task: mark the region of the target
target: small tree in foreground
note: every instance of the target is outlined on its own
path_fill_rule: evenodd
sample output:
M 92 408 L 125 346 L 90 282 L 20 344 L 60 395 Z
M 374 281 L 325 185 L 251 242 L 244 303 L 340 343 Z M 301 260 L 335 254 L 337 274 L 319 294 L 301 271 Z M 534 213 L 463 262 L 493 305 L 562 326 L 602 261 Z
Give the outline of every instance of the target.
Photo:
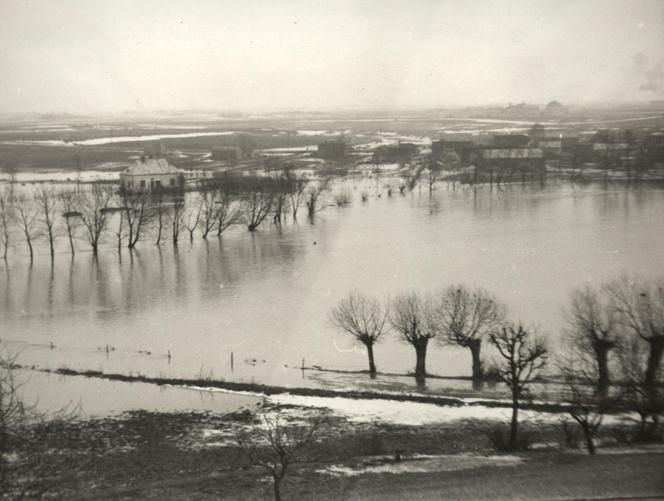
M 490 334 L 490 342 L 497 350 L 502 360 L 495 366 L 495 372 L 502 381 L 507 385 L 511 392 L 512 402 L 512 413 L 510 429 L 509 448 L 514 451 L 518 446 L 518 414 L 520 401 L 528 395 L 529 385 L 544 367 L 547 361 L 547 351 L 544 339 L 532 333 L 519 324 L 503 326 L 500 330 Z
M 567 354 L 560 357 L 557 364 L 565 384 L 563 395 L 563 400 L 567 405 L 567 411 L 569 415 L 581 428 L 589 455 L 594 455 L 596 450 L 594 439 L 600 428 L 605 414 L 614 403 L 613 398 L 605 391 L 598 391 L 597 382 L 604 369 L 596 363 L 596 358 L 587 351 L 579 351 L 577 341 L 573 338 L 569 343 Z M 571 434 L 564 420 L 563 427 L 569 439 Z
M 655 385 L 648 379 L 646 370 L 644 370 L 648 363 L 651 351 L 647 342 L 637 337 L 632 337 L 628 342 L 624 342 L 619 353 L 619 358 L 622 380 L 622 400 L 628 409 L 636 413 L 639 419 L 637 428 L 632 439 L 639 441 L 649 441 L 657 438 L 657 432 L 661 416 L 664 412 L 664 390 L 660 384 Z
M 281 501 L 281 483 L 288 471 L 290 466 L 303 461 L 304 457 L 304 449 L 314 441 L 314 437 L 320 426 L 320 420 L 318 416 L 308 417 L 304 425 L 288 425 L 282 420 L 277 412 L 270 413 L 263 403 L 257 410 L 259 421 L 251 432 L 238 432 L 236 439 L 241 451 L 251 465 L 263 468 L 273 478 L 273 489 L 275 501 Z
M 388 313 L 388 309 L 383 309 L 379 302 L 376 298 L 368 298 L 357 292 L 352 292 L 342 299 L 332 311 L 330 317 L 331 323 L 351 335 L 359 342 L 366 346 L 369 363 L 369 371 L 371 375 L 375 375 L 376 369 L 374 358 L 373 347 L 383 334 Z
M 16 355 L 0 345 L 0 499 L 42 499 L 45 494 L 53 493 L 56 483 L 63 480 L 63 465 L 67 465 L 67 476 L 75 474 L 76 468 L 72 458 L 60 452 L 62 448 L 61 438 L 54 430 L 58 425 L 73 417 L 74 412 L 63 409 L 57 413 L 47 414 L 38 412 L 34 405 L 26 404 L 22 395 L 24 381 L 20 380 L 16 360 Z

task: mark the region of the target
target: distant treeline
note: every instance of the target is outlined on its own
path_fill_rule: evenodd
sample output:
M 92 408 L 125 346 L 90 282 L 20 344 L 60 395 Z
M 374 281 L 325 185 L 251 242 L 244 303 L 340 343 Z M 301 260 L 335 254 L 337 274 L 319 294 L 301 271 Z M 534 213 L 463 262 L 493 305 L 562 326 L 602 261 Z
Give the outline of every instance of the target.
M 167 190 L 134 192 L 117 190 L 117 185 L 104 183 L 82 184 L 60 188 L 45 184 L 18 190 L 15 183 L 0 184 L 0 253 L 7 260 L 11 246 L 23 245 L 32 260 L 36 241 L 43 241 L 49 246 L 51 258 L 54 257 L 56 240 L 66 237 L 72 254 L 76 252 L 77 242 L 82 241 L 96 254 L 102 242 L 114 241 L 117 247 L 133 248 L 141 241 L 151 239 L 158 245 L 167 239 L 176 245 L 185 234 L 192 242 L 196 233 L 205 238 L 212 234 L 219 236 L 232 225 L 245 225 L 249 231 L 256 231 L 266 218 L 271 215 L 275 224 L 280 224 L 287 213 L 296 219 L 300 207 L 304 206 L 308 216 L 312 217 L 324 207 L 322 196 L 328 189 L 328 181 L 308 181 L 289 169 L 261 176 L 255 175 L 226 174 L 201 181 L 199 192 L 187 193 Z

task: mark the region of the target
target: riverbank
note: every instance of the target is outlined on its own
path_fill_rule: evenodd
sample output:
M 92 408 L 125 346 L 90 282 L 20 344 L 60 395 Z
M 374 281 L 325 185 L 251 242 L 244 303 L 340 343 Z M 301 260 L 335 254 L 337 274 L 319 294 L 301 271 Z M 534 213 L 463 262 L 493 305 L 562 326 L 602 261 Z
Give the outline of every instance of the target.
M 503 399 L 478 398 L 476 393 L 459 396 L 427 395 L 423 393 L 373 390 L 336 389 L 282 386 L 221 380 L 209 378 L 184 378 L 154 377 L 137 374 L 129 374 L 107 373 L 95 370 L 79 370 L 67 368 L 51 369 L 16 365 L 17 369 L 67 376 L 88 378 L 129 383 L 139 383 L 186 388 L 198 390 L 219 390 L 238 393 L 249 393 L 259 396 L 268 396 L 285 395 L 301 397 L 339 398 L 370 401 L 375 400 L 416 403 L 458 408 L 479 407 L 506 409 L 511 408 L 511 401 Z M 549 413 L 564 413 L 568 410 L 565 404 L 553 401 L 523 401 L 521 409 Z

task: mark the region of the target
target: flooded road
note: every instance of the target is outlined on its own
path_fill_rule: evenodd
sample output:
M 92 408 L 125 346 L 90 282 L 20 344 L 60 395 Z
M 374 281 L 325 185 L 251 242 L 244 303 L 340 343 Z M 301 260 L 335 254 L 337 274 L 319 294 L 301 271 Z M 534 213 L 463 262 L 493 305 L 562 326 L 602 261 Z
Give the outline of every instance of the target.
M 384 299 L 409 290 L 427 291 L 458 283 L 487 288 L 507 305 L 511 319 L 540 326 L 555 346 L 564 325 L 562 311 L 573 287 L 614 279 L 621 274 L 664 275 L 661 250 L 664 246 L 664 190 L 661 186 L 552 183 L 544 187 L 458 188 L 440 185 L 431 202 L 425 189 L 402 196 L 376 196 L 384 181 L 359 181 L 350 184 L 355 202 L 348 208 L 327 207 L 311 225 L 303 213 L 299 223 L 288 222 L 280 229 L 266 223 L 253 235 L 238 227 L 218 239 L 182 241 L 178 247 L 144 241 L 134 253 L 105 249 L 96 260 L 82 249 L 73 259 L 63 249 L 52 267 L 46 255 L 37 256 L 33 264 L 23 258 L 14 258 L 0 268 L 0 338 L 20 352 L 20 363 L 54 369 L 61 367 L 174 377 L 204 377 L 291 386 L 372 387 L 386 383 L 363 375 L 307 374 L 298 369 L 303 365 L 348 370 L 366 369 L 366 352 L 328 324 L 328 313 L 341 297 L 354 288 Z M 414 369 L 414 352 L 391 333 L 375 348 L 378 371 L 405 373 Z M 470 355 L 465 350 L 433 345 L 428 356 L 427 370 L 435 374 L 453 376 L 470 375 Z M 470 382 L 433 382 L 432 388 L 452 385 L 470 388 Z M 399 378 L 398 389 L 415 388 L 410 378 Z M 372 195 L 366 203 L 360 202 L 360 191 L 368 189 Z M 57 385 L 57 378 L 44 380 L 44 385 Z

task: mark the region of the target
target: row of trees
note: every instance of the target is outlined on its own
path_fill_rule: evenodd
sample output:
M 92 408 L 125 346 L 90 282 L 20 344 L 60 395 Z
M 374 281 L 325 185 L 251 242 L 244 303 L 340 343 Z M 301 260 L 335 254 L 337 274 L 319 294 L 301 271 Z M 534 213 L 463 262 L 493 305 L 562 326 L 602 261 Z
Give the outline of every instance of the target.
M 374 375 L 376 371 L 373 348 L 382 338 L 390 325 L 402 341 L 413 346 L 416 354 L 415 376 L 419 381 L 426 378 L 426 355 L 430 340 L 435 339 L 442 344 L 455 344 L 469 349 L 471 353 L 473 378 L 480 381 L 484 376 L 481 355 L 482 341 L 505 321 L 505 307 L 482 288 L 472 291 L 460 285 L 447 288 L 435 294 L 424 295 L 414 292 L 397 296 L 384 306 L 377 298 L 371 298 L 354 291 L 345 296 L 332 311 L 330 317 L 331 323 L 351 335 L 367 348 L 369 360 L 369 372 Z
M 664 405 L 661 387 L 661 363 L 664 350 L 664 280 L 631 280 L 627 276 L 597 287 L 584 287 L 573 292 L 565 313 L 567 324 L 563 346 L 555 360 L 558 371 L 566 388 L 563 392 L 573 418 L 581 426 L 590 451 L 594 453 L 593 436 L 598 430 L 605 412 L 616 408 L 627 409 L 637 412 L 640 418 L 637 438 L 646 439 L 655 435 Z M 426 353 L 431 339 L 443 345 L 451 344 L 467 348 L 471 353 L 473 381 L 480 381 L 489 377 L 503 381 L 510 390 L 513 402 L 509 442 L 511 449 L 517 446 L 517 436 L 519 403 L 528 393 L 528 384 L 535 380 L 547 364 L 549 352 L 545 338 L 535 330 L 506 320 L 506 308 L 489 293 L 481 289 L 470 290 L 460 284 L 426 295 L 412 293 L 399 295 L 384 305 L 376 299 L 353 292 L 341 299 L 330 315 L 330 322 L 367 348 L 370 374 L 376 375 L 374 347 L 390 328 L 404 342 L 413 347 L 416 358 L 414 376 L 420 382 L 426 379 Z M 481 355 L 483 343 L 487 341 L 495 353 L 490 369 L 486 371 Z M 614 383 L 613 370 L 618 374 Z
M 49 185 L 41 185 L 31 190 L 18 191 L 13 182 L 0 186 L 0 247 L 3 258 L 7 260 L 10 246 L 24 243 L 31 260 L 34 256 L 34 243 L 45 239 L 54 258 L 56 239 L 66 236 L 72 255 L 76 250 L 75 241 L 84 240 L 95 255 L 103 241 L 113 239 L 119 247 L 133 248 L 150 235 L 157 246 L 169 238 L 176 245 L 183 234 L 193 241 L 196 232 L 205 239 L 212 234 L 219 236 L 232 225 L 244 224 L 249 231 L 255 231 L 270 214 L 276 224 L 280 224 L 287 213 L 296 219 L 300 207 L 305 206 L 309 218 L 323 208 L 322 197 L 328 188 L 325 181 L 309 182 L 295 175 L 292 170 L 283 170 L 264 177 L 252 176 L 227 176 L 207 180 L 198 192 L 186 195 L 161 192 L 117 192 L 114 184 L 78 185 L 59 189 Z

